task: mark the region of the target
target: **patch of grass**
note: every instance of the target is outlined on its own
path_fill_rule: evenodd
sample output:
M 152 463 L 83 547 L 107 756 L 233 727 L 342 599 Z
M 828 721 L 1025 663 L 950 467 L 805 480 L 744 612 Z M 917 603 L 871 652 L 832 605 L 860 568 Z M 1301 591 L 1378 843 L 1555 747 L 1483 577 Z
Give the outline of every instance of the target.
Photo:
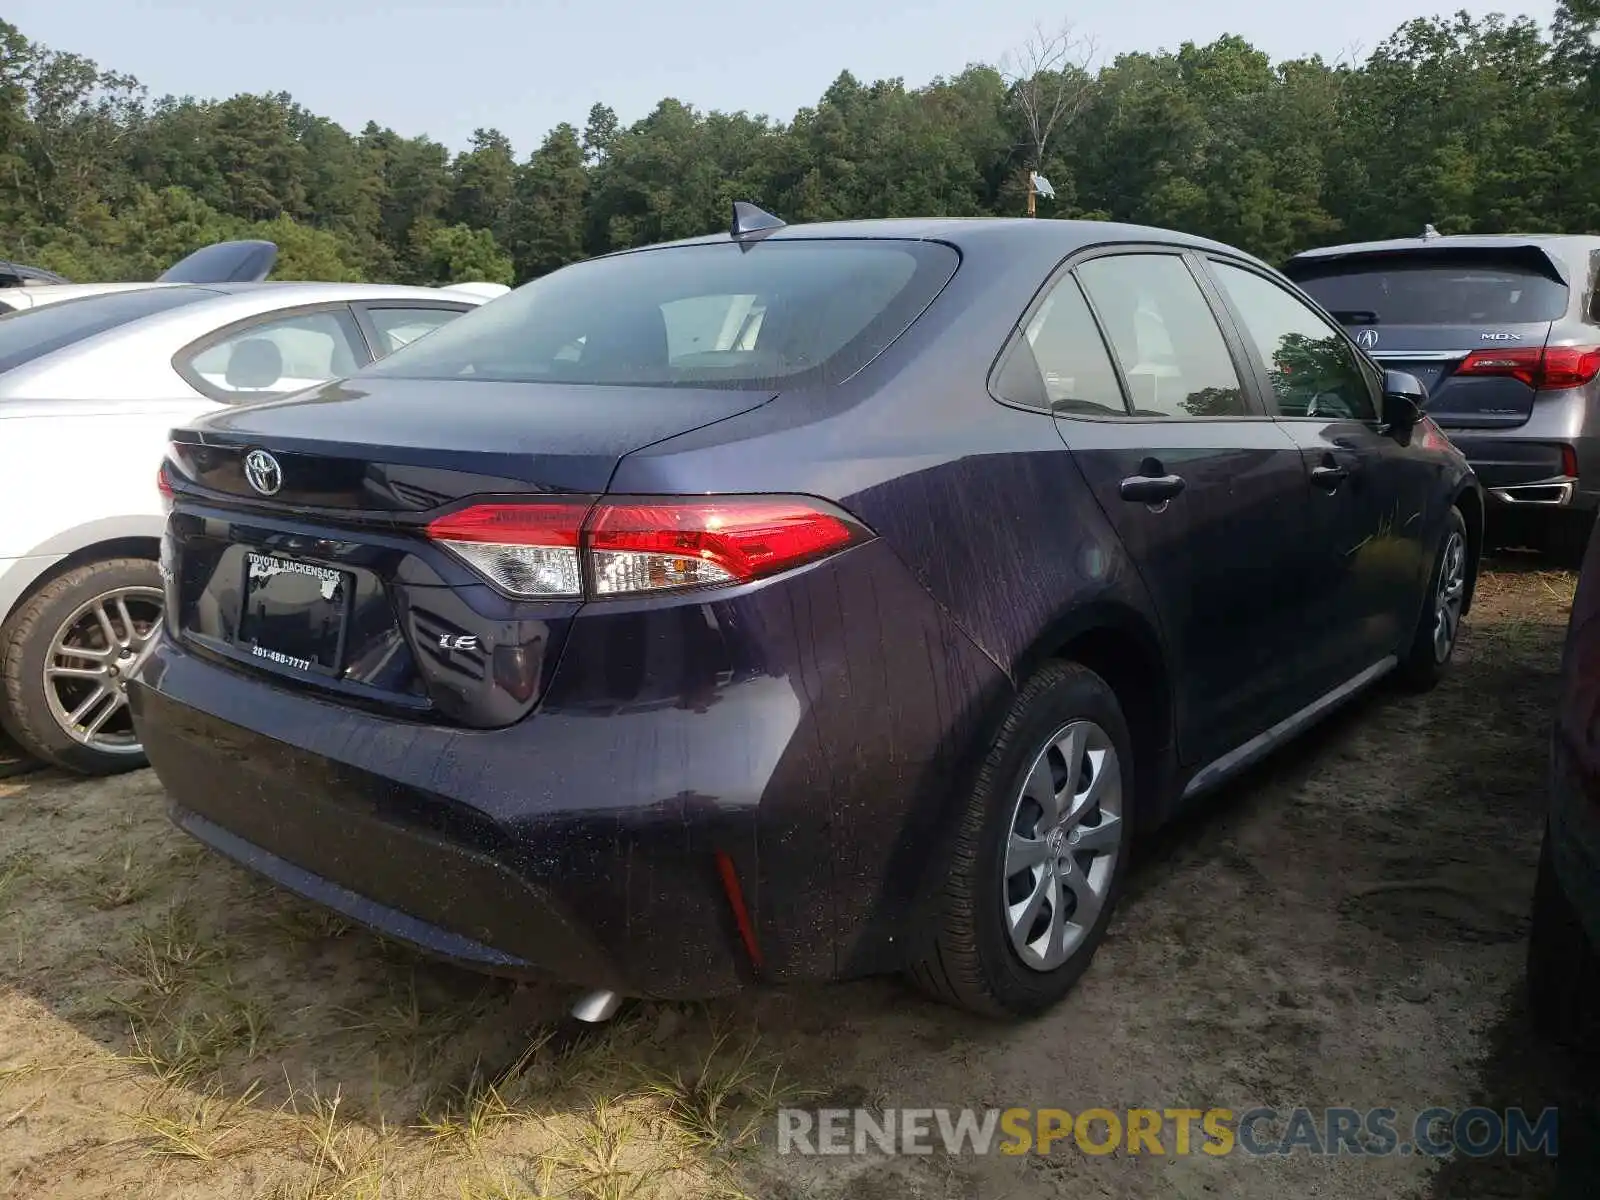
M 638 1134 L 642 1132 L 637 1118 L 622 1104 L 598 1098 L 592 1102 L 575 1133 L 555 1133 L 563 1148 L 546 1157 L 553 1165 L 563 1169 L 573 1177 L 571 1192 L 587 1200 L 626 1200 L 651 1194 L 644 1189 L 660 1182 L 667 1172 L 659 1163 L 639 1162 Z
M 15 851 L 0 859 L 0 912 L 10 915 L 6 908 L 14 891 L 35 872 L 38 857 L 29 851 Z
M 446 1152 L 476 1156 L 481 1155 L 484 1138 L 501 1124 L 521 1114 L 507 1101 L 494 1081 L 485 1079 L 475 1069 L 469 1083 L 453 1098 L 453 1102 L 437 1114 L 424 1114 L 417 1127 Z
M 112 963 L 143 995 L 164 1000 L 173 999 L 195 982 L 199 969 L 224 957 L 223 949 L 215 941 L 202 942 L 192 912 L 186 904 L 177 904 L 168 908 L 154 923 L 136 930 L 130 939 L 126 953 Z
M 285 1107 L 289 1110 L 300 1148 L 310 1167 L 310 1174 L 304 1182 L 304 1197 L 319 1197 L 381 1195 L 386 1163 L 385 1150 L 389 1137 L 387 1129 L 380 1128 L 375 1135 L 366 1137 L 340 1114 L 344 1096 L 337 1088 L 331 1096 L 319 1094 L 314 1088 L 303 1091 L 291 1085 Z
M 753 1036 L 739 1048 L 730 1048 L 728 1034 L 717 1034 L 703 1057 L 689 1069 L 645 1075 L 644 1092 L 662 1103 L 666 1117 L 692 1145 L 722 1151 L 740 1150 L 753 1144 L 759 1137 L 761 1123 L 797 1091 L 782 1080 L 782 1065 L 775 1059 L 758 1053 L 759 1040 Z
M 182 1100 L 176 1099 L 171 1089 L 161 1088 L 147 1107 L 129 1117 L 145 1143 L 147 1156 L 183 1159 L 208 1163 L 241 1152 L 249 1147 L 239 1135 L 244 1125 L 243 1114 L 256 1097 L 259 1089 L 253 1085 L 238 1096 L 227 1098 L 217 1086 Z

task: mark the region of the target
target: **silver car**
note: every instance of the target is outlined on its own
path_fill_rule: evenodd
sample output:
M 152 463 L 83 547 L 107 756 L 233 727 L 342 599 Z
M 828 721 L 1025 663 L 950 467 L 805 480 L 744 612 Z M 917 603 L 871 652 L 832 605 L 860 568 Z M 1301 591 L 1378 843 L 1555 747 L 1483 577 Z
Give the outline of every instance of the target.
M 157 562 L 165 511 L 157 480 L 169 429 L 211 408 L 272 400 L 351 372 L 490 299 L 497 287 L 451 289 L 384 285 L 256 282 L 158 285 L 104 292 L 0 316 L 0 726 L 30 754 L 64 768 L 100 774 L 142 765 L 142 750 L 129 717 L 123 689 L 162 616 L 162 580 Z
M 1440 235 L 1429 225 L 1420 237 L 1331 246 L 1292 257 L 1283 270 L 1344 325 L 1357 343 L 1384 366 L 1414 374 L 1430 391 L 1425 411 L 1467 457 L 1488 493 L 1493 519 L 1571 560 L 1582 553 L 1600 501 L 1600 237 L 1569 235 Z

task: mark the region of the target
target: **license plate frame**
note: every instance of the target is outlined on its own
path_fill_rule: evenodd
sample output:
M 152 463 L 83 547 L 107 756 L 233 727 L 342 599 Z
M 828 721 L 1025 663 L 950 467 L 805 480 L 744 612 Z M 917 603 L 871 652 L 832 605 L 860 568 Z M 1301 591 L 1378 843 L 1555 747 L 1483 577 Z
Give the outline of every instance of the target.
M 266 551 L 245 551 L 241 566 L 240 604 L 234 631 L 234 646 L 240 653 L 265 663 L 309 675 L 336 678 L 342 671 L 348 637 L 355 585 L 352 573 Z M 297 600 L 281 596 L 286 578 L 314 583 L 321 596 L 314 595 Z M 301 615 L 312 628 L 302 631 L 293 630 L 293 625 Z M 319 620 L 333 628 L 314 629 Z

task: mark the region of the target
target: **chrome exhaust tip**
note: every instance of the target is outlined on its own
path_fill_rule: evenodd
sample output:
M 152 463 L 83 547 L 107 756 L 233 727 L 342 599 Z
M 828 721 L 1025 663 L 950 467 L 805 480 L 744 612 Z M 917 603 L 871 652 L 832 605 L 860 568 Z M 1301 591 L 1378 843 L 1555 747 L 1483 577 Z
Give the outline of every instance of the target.
M 621 1006 L 623 998 L 617 993 L 609 990 L 597 990 L 585 994 L 574 1003 L 570 1010 L 571 1017 L 584 1023 L 595 1024 L 606 1022 L 614 1016 Z
M 1565 476 L 1537 482 L 1489 489 L 1490 495 L 1505 504 L 1522 506 L 1559 507 L 1569 504 L 1573 496 L 1575 481 Z

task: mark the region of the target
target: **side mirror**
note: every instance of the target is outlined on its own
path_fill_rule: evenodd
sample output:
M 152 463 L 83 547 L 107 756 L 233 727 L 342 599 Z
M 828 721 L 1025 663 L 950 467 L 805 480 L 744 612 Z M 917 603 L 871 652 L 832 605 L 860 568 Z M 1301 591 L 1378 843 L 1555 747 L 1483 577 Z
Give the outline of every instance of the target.
M 1387 432 L 1402 435 L 1408 434 L 1420 420 L 1427 397 L 1426 387 L 1413 374 L 1387 369 L 1384 373 L 1381 420 Z

